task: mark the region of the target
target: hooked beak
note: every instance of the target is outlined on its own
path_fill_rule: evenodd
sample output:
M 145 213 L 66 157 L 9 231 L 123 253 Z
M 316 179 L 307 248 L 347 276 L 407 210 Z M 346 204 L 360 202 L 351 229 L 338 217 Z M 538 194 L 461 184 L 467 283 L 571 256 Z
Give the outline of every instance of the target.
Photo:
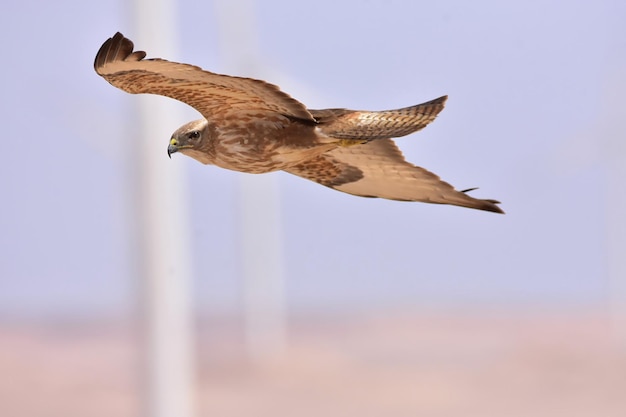
M 178 143 L 177 139 L 173 138 L 172 137 L 168 146 L 167 153 L 169 158 L 171 159 L 171 154 L 178 152 Z
M 178 152 L 178 147 L 175 146 L 170 144 L 168 147 L 167 152 L 169 158 L 171 159 L 171 154 Z

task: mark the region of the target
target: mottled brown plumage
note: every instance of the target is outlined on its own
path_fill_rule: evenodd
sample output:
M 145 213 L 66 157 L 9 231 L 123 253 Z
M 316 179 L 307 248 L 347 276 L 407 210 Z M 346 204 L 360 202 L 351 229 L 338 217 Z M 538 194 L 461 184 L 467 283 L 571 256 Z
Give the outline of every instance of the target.
M 181 152 L 203 163 L 248 173 L 261 173 L 283 170 L 340 191 L 360 196 L 455 205 L 502 213 L 497 201 L 476 199 L 456 190 L 431 172 L 407 162 L 390 138 L 404 136 L 422 129 L 433 120 L 444 107 L 446 96 L 421 104 L 401 109 L 384 111 L 359 111 L 343 109 L 310 110 L 274 85 L 258 80 L 212 73 L 195 66 L 158 59 L 145 59 L 145 51 L 133 51 L 133 42 L 117 33 L 102 45 L 94 61 L 95 71 L 113 85 L 127 92 L 163 95 L 184 102 L 198 110 L 204 118 L 186 124 L 173 133 L 167 153 Z

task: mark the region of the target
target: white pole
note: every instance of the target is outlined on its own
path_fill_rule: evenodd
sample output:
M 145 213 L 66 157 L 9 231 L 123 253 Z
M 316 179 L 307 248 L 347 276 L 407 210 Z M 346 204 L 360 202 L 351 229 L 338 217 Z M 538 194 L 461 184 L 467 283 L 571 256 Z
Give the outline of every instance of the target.
M 240 179 L 240 231 L 242 262 L 242 270 L 244 277 L 244 308 L 246 341 L 249 353 L 253 360 L 264 360 L 280 354 L 284 350 L 286 334 L 282 242 L 282 234 L 280 218 L 279 190 L 274 177 L 270 175 L 242 175 Z M 256 72 L 258 77 L 258 48 L 256 42 L 255 5 L 253 0 L 242 0 L 235 2 L 227 0 L 215 0 L 221 46 L 220 51 L 227 71 L 237 72 L 241 75 L 252 76 Z
M 242 271 L 245 279 L 244 298 L 245 331 L 246 343 L 251 360 L 261 361 L 273 358 L 283 353 L 286 345 L 286 322 L 284 292 L 282 244 L 279 197 L 279 190 L 274 178 L 268 175 L 256 176 L 246 175 L 240 181 L 241 247 L 243 266 Z
M 609 156 L 607 188 L 608 197 L 607 202 L 607 216 L 606 220 L 607 230 L 607 258 L 611 297 L 611 310 L 613 325 L 613 332 L 616 342 L 622 349 L 626 349 L 626 223 L 623 218 L 626 211 L 626 193 L 623 188 L 626 180 L 626 147 L 622 144 L 615 154 Z M 623 140 L 622 136 L 617 132 L 613 132 L 615 142 Z
M 604 116 L 599 136 L 604 140 L 604 146 L 602 158 L 607 169 L 606 233 L 608 274 L 610 283 L 611 311 L 613 323 L 613 333 L 616 341 L 622 349 L 626 349 L 626 223 L 623 218 L 626 211 L 626 193 L 623 186 L 626 181 L 626 143 L 624 139 L 622 123 L 626 115 L 622 102 L 626 90 L 626 86 L 621 77 L 622 71 L 612 77 L 607 77 L 609 84 L 606 89 Z
M 140 235 L 140 273 L 145 337 L 143 414 L 147 417 L 189 417 L 193 415 L 193 397 L 192 312 L 190 296 L 191 266 L 186 189 L 181 166 L 167 158 L 166 150 L 170 133 L 181 124 L 179 111 L 183 105 L 162 97 L 150 96 L 139 96 L 137 138 L 128 139 L 136 141 L 135 156 L 131 161 L 138 165 L 136 178 L 128 178 L 135 183 L 137 215 L 136 219 Z M 134 0 L 134 12 L 137 31 L 133 40 L 137 48 L 171 59 L 176 58 L 177 31 L 175 27 L 176 15 L 173 2 L 166 0 Z

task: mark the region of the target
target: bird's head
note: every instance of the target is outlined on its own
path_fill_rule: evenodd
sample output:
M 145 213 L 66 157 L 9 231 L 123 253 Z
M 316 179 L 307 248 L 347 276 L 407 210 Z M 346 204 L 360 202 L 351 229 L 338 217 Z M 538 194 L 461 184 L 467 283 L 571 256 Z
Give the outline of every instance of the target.
M 189 122 L 178 129 L 173 133 L 168 146 L 167 152 L 169 157 L 171 158 L 171 154 L 178 152 L 192 156 L 192 150 L 200 150 L 206 139 L 208 128 L 207 130 L 208 124 L 205 118 L 195 121 Z

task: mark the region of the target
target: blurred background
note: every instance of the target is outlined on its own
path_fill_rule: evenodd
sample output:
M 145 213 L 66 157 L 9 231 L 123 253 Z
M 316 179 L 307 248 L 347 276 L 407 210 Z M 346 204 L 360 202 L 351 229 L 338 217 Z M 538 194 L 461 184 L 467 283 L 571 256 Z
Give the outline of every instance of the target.
M 506 216 L 455 207 L 356 198 L 283 173 L 268 174 L 256 189 L 267 190 L 250 203 L 251 176 L 202 165 L 179 154 L 167 161 L 166 150 L 171 132 L 199 115 L 182 103 L 170 103 L 179 113 L 159 123 L 158 134 L 152 140 L 161 175 L 179 178 L 184 202 L 169 217 L 189 226 L 183 234 L 190 312 L 193 415 L 404 416 L 623 416 L 626 411 L 626 226 L 626 142 L 624 136 L 626 80 L 626 3 L 617 1 L 494 2 L 370 0 L 298 2 L 282 0 L 232 2 L 179 0 L 168 16 L 176 33 L 175 52 L 139 42 L 136 8 L 124 1 L 24 1 L 0 5 L 0 32 L 4 40 L 0 122 L 5 132 L 0 213 L 0 416 L 133 416 L 150 413 L 145 405 L 145 292 L 138 222 L 145 207 L 137 198 L 137 167 L 142 164 L 136 143 L 144 128 L 137 122 L 140 103 L 171 101 L 154 95 L 140 99 L 112 87 L 94 72 L 92 62 L 101 44 L 119 30 L 150 56 L 191 63 L 211 71 L 267 79 L 311 108 L 341 107 L 378 110 L 408 106 L 449 94 L 447 108 L 423 132 L 396 141 L 409 161 L 433 171 L 460 189 L 480 186 L 471 195 L 501 200 Z M 267 296 L 272 324 L 250 324 L 250 273 L 268 270 L 277 289 Z M 252 224 L 270 224 L 269 231 L 248 230 L 250 206 L 260 205 Z M 249 332 L 274 329 L 260 349 Z M 270 246 L 271 262 L 249 254 Z

